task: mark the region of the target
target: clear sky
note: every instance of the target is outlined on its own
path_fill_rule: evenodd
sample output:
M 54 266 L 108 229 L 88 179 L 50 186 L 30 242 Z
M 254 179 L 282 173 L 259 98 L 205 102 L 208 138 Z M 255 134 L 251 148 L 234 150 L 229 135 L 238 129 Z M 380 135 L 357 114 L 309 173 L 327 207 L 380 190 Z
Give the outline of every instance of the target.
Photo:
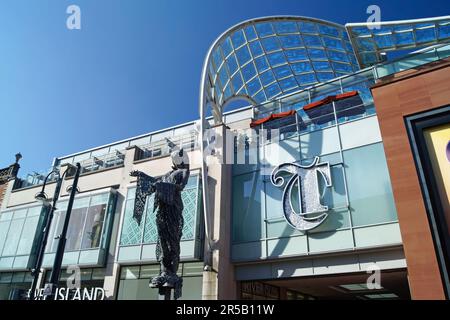
M 198 119 L 198 98 L 200 74 L 204 58 L 211 43 L 226 29 L 243 20 L 267 15 L 298 15 L 314 17 L 341 23 L 367 21 L 366 8 L 372 4 L 380 5 L 382 21 L 449 15 L 449 0 L 396 1 L 392 0 L 308 0 L 176 0 L 0 0 L 0 168 L 13 162 L 15 152 L 23 153 L 21 174 L 49 169 L 53 158 L 192 120 Z M 72 3 L 81 8 L 81 30 L 67 30 L 66 25 L 66 9 Z

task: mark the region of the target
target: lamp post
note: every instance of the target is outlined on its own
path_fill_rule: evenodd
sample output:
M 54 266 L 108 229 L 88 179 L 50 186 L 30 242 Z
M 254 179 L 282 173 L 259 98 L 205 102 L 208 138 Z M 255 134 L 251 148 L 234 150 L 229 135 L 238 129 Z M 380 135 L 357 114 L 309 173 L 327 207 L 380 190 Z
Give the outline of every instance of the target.
M 39 276 L 48 239 L 49 232 L 57 202 L 59 197 L 61 186 L 65 176 L 69 170 L 75 168 L 70 164 L 61 177 L 58 177 L 48 219 L 47 218 L 42 241 L 40 245 L 38 254 L 34 268 L 32 270 L 33 279 L 29 297 L 30 300 L 34 300 L 36 288 Z M 52 275 L 50 283 L 57 285 L 59 279 L 63 254 L 64 254 L 65 240 L 68 225 L 75 194 L 77 189 L 77 185 L 81 167 L 78 162 L 76 165 L 76 170 L 73 184 L 71 189 L 68 207 L 66 213 L 63 230 L 59 238 L 58 247 L 52 271 Z M 36 194 L 35 199 L 41 201 L 48 201 L 47 195 L 45 193 L 45 189 L 48 178 L 55 171 L 51 171 L 44 180 L 43 186 L 40 192 Z M 51 293 L 53 293 L 52 289 Z

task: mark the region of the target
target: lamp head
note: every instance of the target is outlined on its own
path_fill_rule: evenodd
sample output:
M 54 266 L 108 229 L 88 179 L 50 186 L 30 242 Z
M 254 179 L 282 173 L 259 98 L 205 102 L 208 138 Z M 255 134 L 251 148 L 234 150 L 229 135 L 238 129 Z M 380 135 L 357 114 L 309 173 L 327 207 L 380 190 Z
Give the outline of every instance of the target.
M 38 192 L 35 196 L 35 199 L 38 201 L 44 202 L 48 201 L 48 199 L 47 194 L 43 191 Z

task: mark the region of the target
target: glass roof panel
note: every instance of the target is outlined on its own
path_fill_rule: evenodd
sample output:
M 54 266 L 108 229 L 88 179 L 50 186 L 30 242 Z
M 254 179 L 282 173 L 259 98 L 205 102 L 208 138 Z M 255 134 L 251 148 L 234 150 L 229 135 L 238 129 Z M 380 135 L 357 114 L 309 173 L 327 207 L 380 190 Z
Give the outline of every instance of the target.
M 292 75 L 292 73 L 291 69 L 288 65 L 284 65 L 284 66 L 277 67 L 273 69 L 274 75 L 275 73 L 276 78 L 280 79 L 281 78 L 288 77 L 286 76 Z
M 284 93 L 285 92 L 289 90 L 298 86 L 298 84 L 295 78 L 294 77 L 290 77 L 279 81 L 279 84 Z
M 282 22 L 278 22 L 274 23 L 277 33 L 280 34 L 293 33 L 298 32 L 297 26 L 295 22 L 293 21 L 286 21 Z
M 271 52 L 280 49 L 280 45 L 277 38 L 275 37 L 269 37 L 267 38 L 261 39 L 262 44 L 266 52 Z
M 260 57 L 255 59 L 255 64 L 257 69 L 259 73 L 261 73 L 269 68 L 269 65 L 265 56 Z
M 240 66 L 241 66 L 250 61 L 251 57 L 248 47 L 245 45 L 236 51 L 236 56 Z
M 298 47 L 302 46 L 302 42 L 299 36 L 300 35 L 288 35 L 284 36 L 280 36 L 279 38 L 281 42 L 282 47 L 285 48 L 291 48 Z
M 265 94 L 264 90 L 262 90 L 260 91 L 254 95 L 254 100 L 259 104 L 268 100 L 265 95 Z
M 265 22 L 267 23 L 262 23 L 256 24 L 256 30 L 259 36 L 262 37 L 263 37 L 275 34 L 274 33 L 271 23 L 269 23 Z
M 420 43 L 423 42 L 428 42 L 435 41 L 436 39 L 435 28 L 427 28 L 425 29 L 416 29 L 415 31 L 416 37 L 416 41 Z
M 344 63 L 335 67 L 331 62 L 356 62 L 351 45 L 347 40 L 346 31 L 343 26 L 312 18 L 290 17 L 281 17 L 273 18 L 269 17 L 247 21 L 241 25 L 234 26 L 220 38 L 212 49 L 207 68 L 206 97 L 210 105 L 219 107 L 231 97 L 241 94 L 247 94 L 257 102 L 263 102 L 271 99 L 283 93 L 294 91 L 320 81 L 327 81 L 338 72 L 344 74 L 352 73 L 358 66 Z
M 250 79 L 256 75 L 256 70 L 254 65 L 253 62 L 251 62 L 242 68 L 242 72 L 245 82 L 249 81 Z
M 268 70 L 260 75 L 260 78 L 263 85 L 265 86 L 275 81 L 275 78 L 271 70 Z
M 446 39 L 450 38 L 450 21 L 445 21 L 447 22 L 441 23 L 439 24 L 438 29 L 438 35 L 439 39 Z
M 238 68 L 238 66 L 235 55 L 233 53 L 227 60 L 227 65 L 231 76 Z
M 297 81 L 302 85 L 315 83 L 317 81 L 314 73 L 307 73 L 309 74 L 304 74 L 297 76 L 296 77 Z
M 232 51 L 233 50 L 231 41 L 229 37 L 228 36 L 222 44 L 222 50 L 223 52 L 225 57 L 229 55 Z
M 312 23 L 313 22 L 303 21 L 299 21 L 298 24 L 300 32 L 305 33 L 317 33 L 317 31 L 316 24 Z
M 232 42 L 234 46 L 234 48 L 238 48 L 241 46 L 246 42 L 243 31 L 241 30 L 237 30 L 236 32 L 232 34 L 231 39 L 232 37 Z
M 253 96 L 254 94 L 260 90 L 262 86 L 258 77 L 257 77 L 247 83 L 248 93 Z
M 273 84 L 269 86 L 265 89 L 266 94 L 270 100 L 271 97 L 272 98 L 281 93 L 281 90 L 278 84 L 277 83 L 273 83 Z
M 314 61 L 313 64 L 314 70 L 319 71 L 332 71 L 330 63 L 326 61 Z
M 243 30 L 245 30 L 245 34 L 248 41 L 249 41 L 253 40 L 257 38 L 257 35 L 255 30 L 253 26 L 251 25 L 249 26 L 248 26 Z
M 303 40 L 306 46 L 309 46 L 322 47 L 323 45 L 319 36 L 309 35 L 303 35 Z
M 286 61 L 284 53 L 281 51 L 279 52 L 277 52 L 269 54 L 267 57 L 271 66 L 273 67 L 278 65 L 286 63 Z
M 381 28 L 377 29 L 370 24 L 366 23 L 352 23 L 346 24 L 346 28 L 352 39 L 352 43 L 356 45 L 356 57 L 361 67 L 366 67 L 383 61 L 385 57 L 382 52 L 417 48 L 445 43 L 450 40 L 450 28 L 448 24 L 450 20 L 449 16 L 411 20 L 404 21 L 382 22 Z
M 338 29 L 332 26 L 320 24 L 318 25 L 319 29 L 319 32 L 322 34 L 329 35 L 335 37 L 339 37 L 340 35 L 340 33 Z
M 326 60 L 328 59 L 324 49 L 312 48 L 308 48 L 308 53 L 311 59 L 314 60 Z
M 236 92 L 237 91 L 242 87 L 243 83 L 243 81 L 240 72 L 237 72 L 233 77 L 231 82 L 232 82 L 233 88 Z
M 327 37 L 329 36 L 324 36 L 323 39 L 324 43 L 327 48 L 330 48 L 338 50 L 344 50 L 342 43 L 342 41 L 338 39 Z
M 384 35 L 375 35 L 374 38 L 376 45 L 380 48 L 384 48 L 391 47 L 394 45 L 394 41 L 392 35 L 390 34 L 386 34 Z
M 288 61 L 290 62 L 294 62 L 308 59 L 305 49 L 295 49 L 291 50 L 286 50 L 285 53 Z
M 250 49 L 253 56 L 253 57 L 257 57 L 263 54 L 264 54 L 264 52 L 259 41 L 254 41 L 249 43 Z
M 313 69 L 311 63 L 308 61 L 303 62 L 295 63 L 291 65 L 293 72 L 297 75 L 301 73 L 309 72 L 313 71 Z
M 403 32 L 399 33 L 395 33 L 394 36 L 397 45 L 403 46 L 407 45 L 414 44 L 414 40 L 413 33 L 411 32 Z

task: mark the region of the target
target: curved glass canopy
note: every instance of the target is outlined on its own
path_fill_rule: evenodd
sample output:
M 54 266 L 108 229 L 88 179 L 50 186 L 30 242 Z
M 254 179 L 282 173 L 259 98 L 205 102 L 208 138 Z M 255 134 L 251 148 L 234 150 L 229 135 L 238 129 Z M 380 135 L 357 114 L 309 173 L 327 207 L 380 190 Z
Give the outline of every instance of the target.
M 259 104 L 291 92 L 359 70 L 358 64 L 344 26 L 322 20 L 300 17 L 269 17 L 246 21 L 230 29 L 217 39 L 211 48 L 206 62 L 206 74 L 204 78 L 205 102 L 211 104 L 216 122 L 221 122 L 218 114 L 222 114 L 222 106 L 228 101 L 236 97 L 247 98 L 252 104 Z
M 379 24 L 371 23 L 349 23 L 345 25 L 354 47 L 359 64 L 363 68 L 383 61 L 383 52 L 407 49 L 413 49 L 448 42 L 450 39 L 450 16 L 444 16 L 442 17 L 398 21 L 380 22 Z

